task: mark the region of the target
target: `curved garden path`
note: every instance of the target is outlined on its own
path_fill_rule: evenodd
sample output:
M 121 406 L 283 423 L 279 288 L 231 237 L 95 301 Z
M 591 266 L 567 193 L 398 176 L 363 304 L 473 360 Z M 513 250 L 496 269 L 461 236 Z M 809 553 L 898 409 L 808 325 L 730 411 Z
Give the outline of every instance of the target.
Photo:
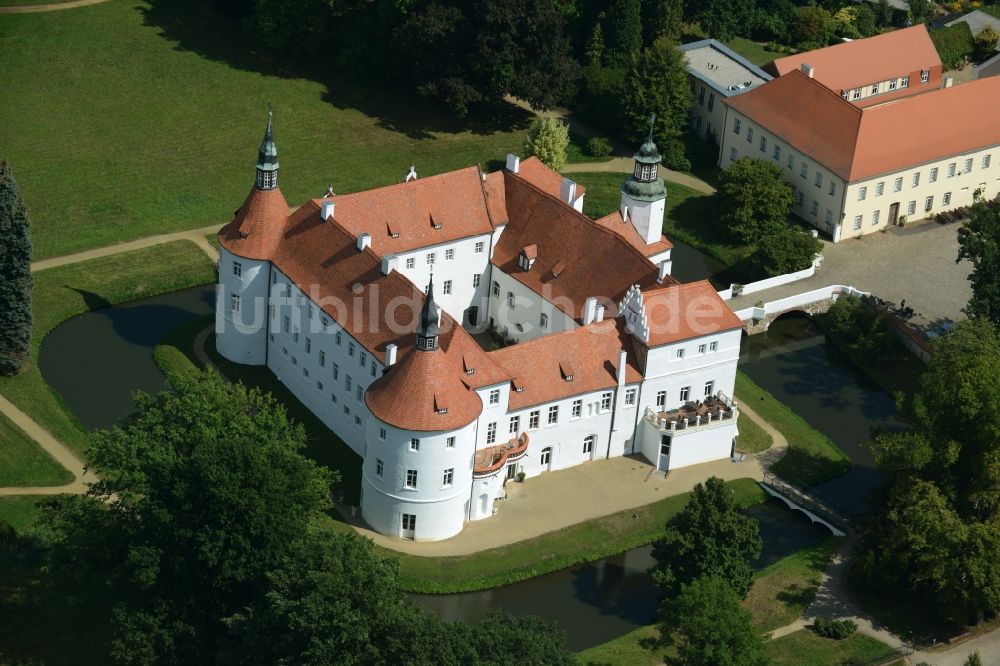
M 11 14 L 34 13 L 48 12 L 99 4 L 108 0 L 71 0 L 66 2 L 58 2 L 46 4 L 26 5 L 19 5 L 0 7 L 0 14 Z

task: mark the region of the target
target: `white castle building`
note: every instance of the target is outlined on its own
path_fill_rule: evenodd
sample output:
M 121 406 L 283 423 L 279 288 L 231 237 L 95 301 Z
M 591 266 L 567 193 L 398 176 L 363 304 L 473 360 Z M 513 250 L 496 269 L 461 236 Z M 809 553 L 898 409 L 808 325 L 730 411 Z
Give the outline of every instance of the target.
M 460 532 L 466 522 L 490 518 L 507 482 L 522 472 L 528 477 L 613 456 L 640 454 L 662 471 L 729 457 L 736 430 L 736 406 L 732 400 L 742 325 L 707 281 L 681 285 L 671 277 L 671 243 L 661 234 L 666 189 L 658 174 L 659 153 L 651 138 L 638 150 L 634 173 L 623 183 L 620 210 L 595 222 L 582 214 L 584 190 L 537 161 L 508 156 L 506 170 L 486 175 L 478 166 L 418 179 L 412 169 L 403 183 L 353 194 L 324 196 L 291 211 L 278 186 L 278 164 L 270 117 L 258 158 L 256 182 L 234 219 L 220 231 L 219 296 L 217 303 L 217 351 L 234 362 L 266 366 L 363 460 L 361 509 L 364 520 L 379 533 L 418 540 L 442 540 Z M 476 339 L 490 339 L 489 331 L 517 343 L 486 352 Z

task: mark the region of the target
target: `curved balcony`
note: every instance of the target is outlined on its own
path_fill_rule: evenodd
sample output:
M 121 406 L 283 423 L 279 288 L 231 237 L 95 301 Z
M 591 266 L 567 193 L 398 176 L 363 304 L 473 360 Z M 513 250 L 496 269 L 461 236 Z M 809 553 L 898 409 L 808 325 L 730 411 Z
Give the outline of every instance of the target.
M 517 438 L 512 438 L 506 443 L 481 449 L 476 452 L 473 473 L 473 478 L 480 478 L 492 475 L 504 468 L 509 462 L 513 462 L 523 457 L 527 451 L 529 440 L 527 433 L 523 433 Z

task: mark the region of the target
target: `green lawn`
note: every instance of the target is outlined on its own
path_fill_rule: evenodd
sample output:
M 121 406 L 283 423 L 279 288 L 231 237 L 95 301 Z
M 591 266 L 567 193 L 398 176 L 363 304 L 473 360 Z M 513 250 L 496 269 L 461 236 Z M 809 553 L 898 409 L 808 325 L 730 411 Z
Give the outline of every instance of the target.
M 108 305 L 215 281 L 214 267 L 203 251 L 192 242 L 179 241 L 154 247 L 36 272 L 33 299 L 35 326 L 31 362 L 18 376 L 0 378 L 0 392 L 47 429 L 58 439 L 80 453 L 86 446 L 86 433 L 55 393 L 47 386 L 36 366 L 38 351 L 42 338 L 59 323 L 77 314 Z
M 773 443 L 772 437 L 766 432 L 754 421 L 744 414 L 738 413 L 738 426 L 739 434 L 736 439 L 736 450 L 746 453 L 756 453 L 768 449 Z
M 815 429 L 764 389 L 758 386 L 742 372 L 737 372 L 735 394 L 740 401 L 752 406 L 753 410 L 785 436 L 789 444 L 787 452 L 771 469 L 786 480 L 802 487 L 811 486 L 838 476 L 848 471 L 852 464 L 846 454 L 827 437 Z
M 30 531 L 33 527 L 40 514 L 39 503 L 45 498 L 42 496 L 6 496 L 0 498 L 0 522 L 6 522 L 13 526 L 18 533 L 24 533 Z
M 478 163 L 494 167 L 510 152 L 520 152 L 530 114 L 512 106 L 464 120 L 389 86 L 380 89 L 364 71 L 348 80 L 328 58 L 309 66 L 306 59 L 278 59 L 250 43 L 235 23 L 216 14 L 209 3 L 186 0 L 152 3 L 115 1 L 70 11 L 0 16 L 0 85 L 6 103 L 0 105 L 0 151 L 10 162 L 33 219 L 35 259 L 59 255 L 147 235 L 225 222 L 243 201 L 253 181 L 257 147 L 264 129 L 267 103 L 272 101 L 283 191 L 291 204 L 321 195 L 332 182 L 336 192 L 349 192 L 401 181 L 412 161 L 423 176 Z
M 823 572 L 833 551 L 839 545 L 840 539 L 831 537 L 819 543 L 791 554 L 757 573 L 745 603 L 754 615 L 754 623 L 761 631 L 768 632 L 791 623 L 797 619 L 813 600 Z
M 864 666 L 870 664 L 878 664 L 898 654 L 895 650 L 871 637 L 861 634 L 855 634 L 849 638 L 839 641 L 820 637 L 807 628 L 767 643 L 766 653 L 776 666 Z
M 666 182 L 667 196 L 665 207 L 663 231 L 667 236 L 684 242 L 715 258 L 728 266 L 738 268 L 747 255 L 747 248 L 731 239 L 719 222 L 719 215 L 714 197 L 676 183 Z M 587 188 L 584 204 L 584 212 L 594 219 L 619 210 L 621 184 L 628 174 L 620 173 L 592 173 L 578 172 L 564 174 Z
M 566 163 L 571 164 L 591 162 L 606 162 L 611 160 L 613 156 L 601 157 L 597 157 L 587 154 L 585 147 L 588 139 L 571 131 L 570 136 L 570 142 L 567 148 L 567 158 Z
M 656 625 L 648 625 L 637 629 L 620 637 L 578 653 L 576 658 L 581 666 L 656 666 L 662 663 L 662 656 L 666 651 L 650 651 L 642 646 L 641 641 L 658 637 L 658 631 Z
M 36 443 L 4 416 L 0 414 L 0 487 L 11 486 L 54 486 L 66 484 L 73 480 L 73 475 L 58 463 Z
M 768 49 L 766 45 L 739 37 L 737 37 L 725 43 L 728 47 L 752 63 L 758 66 L 762 66 L 771 61 L 785 56 L 788 54 Z

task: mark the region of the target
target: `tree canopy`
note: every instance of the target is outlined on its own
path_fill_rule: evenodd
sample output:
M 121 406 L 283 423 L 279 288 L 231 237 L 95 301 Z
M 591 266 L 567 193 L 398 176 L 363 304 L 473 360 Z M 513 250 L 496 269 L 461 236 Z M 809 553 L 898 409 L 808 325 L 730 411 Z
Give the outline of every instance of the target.
M 771 162 L 743 157 L 730 164 L 720 175 L 720 187 L 717 195 L 720 200 L 721 220 L 731 232 L 745 243 L 754 244 L 771 235 L 780 234 L 787 226 L 787 220 L 793 201 L 792 187 L 781 179 L 781 167 Z
M 682 587 L 705 575 L 717 576 L 727 584 L 739 598 L 745 597 L 751 586 L 754 572 L 750 562 L 759 557 L 762 547 L 757 520 L 740 513 L 730 489 L 720 478 L 710 477 L 705 483 L 696 485 L 684 509 L 667 522 L 665 536 L 654 544 L 653 553 L 656 563 L 651 571 L 654 580 L 664 590 L 666 598 L 665 604 L 670 605 L 673 597 L 680 593 Z
M 822 248 L 822 242 L 798 228 L 787 227 L 765 236 L 757 242 L 756 249 L 749 259 L 758 273 L 765 277 L 769 277 L 803 270 L 809 267 Z
M 567 156 L 566 150 L 569 144 L 569 131 L 567 126 L 559 120 L 549 117 L 539 117 L 534 120 L 529 128 L 523 151 L 526 156 L 537 156 L 541 161 L 552 169 L 558 171 L 565 167 Z
M 638 142 L 644 139 L 649 129 L 650 114 L 656 113 L 655 138 L 662 144 L 677 138 L 686 124 L 690 111 L 692 93 L 685 68 L 683 56 L 672 41 L 661 37 L 643 51 L 633 64 L 626 79 L 623 95 L 628 139 Z
M 679 595 L 663 606 L 659 628 L 661 644 L 676 647 L 676 657 L 668 656 L 665 660 L 669 666 L 764 666 L 769 663 L 764 651 L 764 639 L 753 625 L 751 612 L 743 607 L 727 580 L 714 576 L 702 576 L 683 586 Z
M 21 198 L 9 164 L 5 161 L 0 161 L 0 374 L 16 374 L 29 358 L 33 321 L 31 294 L 33 283 L 31 272 L 31 258 L 32 252 L 29 217 L 24 203 Z
M 992 322 L 995 326 L 1000 327 L 1000 205 L 992 204 L 978 199 L 969 209 L 968 218 L 958 231 L 959 253 L 956 261 L 967 260 L 972 263 L 973 269 L 969 277 L 973 295 L 966 308 L 966 313 L 971 316 L 985 318 Z

